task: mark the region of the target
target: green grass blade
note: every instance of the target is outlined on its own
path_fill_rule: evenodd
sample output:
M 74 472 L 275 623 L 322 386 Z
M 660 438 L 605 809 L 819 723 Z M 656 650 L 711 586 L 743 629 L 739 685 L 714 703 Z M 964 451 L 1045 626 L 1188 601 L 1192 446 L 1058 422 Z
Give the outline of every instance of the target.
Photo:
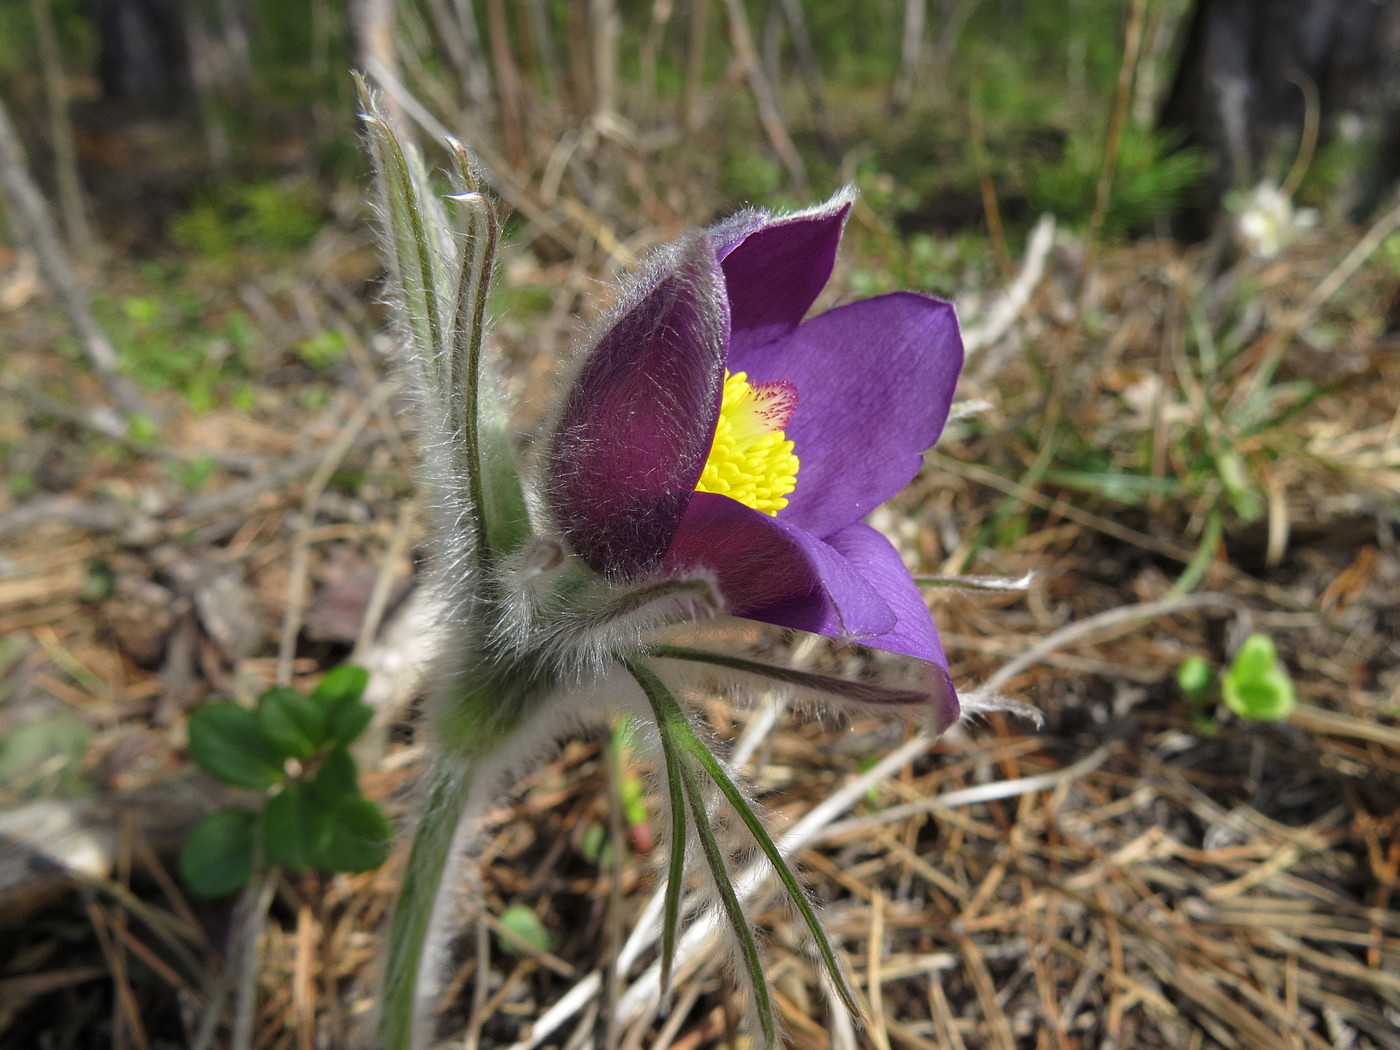
M 1169 591 L 1168 597 L 1177 597 L 1190 593 L 1204 578 L 1215 557 L 1223 532 L 1223 518 L 1219 510 L 1211 510 L 1208 515 L 1202 539 L 1193 558 Z

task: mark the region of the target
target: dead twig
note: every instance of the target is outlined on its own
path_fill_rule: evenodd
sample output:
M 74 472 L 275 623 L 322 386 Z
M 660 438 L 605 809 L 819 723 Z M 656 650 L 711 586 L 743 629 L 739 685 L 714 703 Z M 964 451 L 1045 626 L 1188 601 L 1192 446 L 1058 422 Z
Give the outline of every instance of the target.
M 67 316 L 91 365 L 120 409 L 127 414 L 154 419 L 153 411 L 128 378 L 121 374 L 116 351 L 91 312 L 87 300 L 59 238 L 47 205 L 29 173 L 23 147 L 4 102 L 0 98 L 0 184 L 11 203 L 15 219 L 36 254 L 40 269 Z M 118 419 L 106 423 L 125 433 L 125 424 Z

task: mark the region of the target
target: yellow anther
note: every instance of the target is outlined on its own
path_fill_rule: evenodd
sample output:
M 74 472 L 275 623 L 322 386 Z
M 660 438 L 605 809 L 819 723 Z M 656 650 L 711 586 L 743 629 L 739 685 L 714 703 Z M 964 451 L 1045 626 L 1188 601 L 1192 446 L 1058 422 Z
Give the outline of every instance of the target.
M 792 442 L 783 434 L 797 405 L 797 388 L 785 381 L 756 385 L 749 384 L 746 373 L 726 373 L 720 412 L 713 442 L 696 491 L 726 495 L 757 510 L 774 515 L 789 503 L 785 497 L 795 489 L 799 462 Z

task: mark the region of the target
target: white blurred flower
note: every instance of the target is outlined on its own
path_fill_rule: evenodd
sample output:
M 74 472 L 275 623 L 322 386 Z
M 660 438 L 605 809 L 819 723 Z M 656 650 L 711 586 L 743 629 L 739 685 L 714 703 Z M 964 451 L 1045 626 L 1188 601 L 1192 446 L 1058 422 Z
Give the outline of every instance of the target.
M 1241 247 L 1252 256 L 1266 260 L 1274 257 L 1303 231 L 1317 224 L 1318 216 L 1314 209 L 1295 209 L 1289 197 L 1270 181 L 1263 181 L 1250 191 L 1238 213 L 1235 230 L 1237 239 Z

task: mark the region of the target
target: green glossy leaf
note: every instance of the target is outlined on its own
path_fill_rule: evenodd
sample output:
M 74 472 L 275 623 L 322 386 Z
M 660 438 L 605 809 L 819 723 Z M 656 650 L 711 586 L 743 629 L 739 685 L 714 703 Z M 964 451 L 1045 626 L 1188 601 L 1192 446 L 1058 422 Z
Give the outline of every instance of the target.
M 342 744 L 348 744 L 359 738 L 372 721 L 374 712 L 372 708 L 357 700 L 349 700 L 335 705 L 328 711 L 326 719 L 327 732 L 329 739 Z
M 350 664 L 344 664 L 334 668 L 326 674 L 312 692 L 310 697 L 325 710 L 344 702 L 360 700 L 369 678 L 368 671 L 362 667 Z
M 308 697 L 293 689 L 282 687 L 274 687 L 263 692 L 259 698 L 256 713 L 258 724 L 264 736 L 287 756 L 298 759 L 305 759 L 315 752 L 326 740 L 326 720 L 321 707 Z
M 263 835 L 264 848 L 269 862 L 282 865 L 292 871 L 303 871 L 315 865 L 318 857 L 329 841 L 333 815 L 332 809 L 302 783 L 292 783 L 267 803 L 264 814 Z
M 372 719 L 374 710 L 360 701 L 370 676 L 364 668 L 347 664 L 335 668 L 326 675 L 311 695 L 324 714 L 327 735 L 330 740 L 345 744 L 351 743 L 361 735 Z
M 341 801 L 332 811 L 329 836 L 316 861 L 317 866 L 325 870 L 339 872 L 363 872 L 379 867 L 389 857 L 394 828 L 377 805 L 362 796 Z
M 521 944 L 540 952 L 550 951 L 552 947 L 552 938 L 534 911 L 523 903 L 508 907 L 500 916 L 501 927 L 510 935 L 498 937 L 501 949 L 511 955 L 520 954 Z
M 333 804 L 345 799 L 359 795 L 358 771 L 354 758 L 344 746 L 336 746 L 327 755 L 312 782 L 313 789 L 318 798 Z
M 215 701 L 195 709 L 189 720 L 189 745 L 192 756 L 202 769 L 212 777 L 230 785 L 264 791 L 284 779 L 284 757 L 263 734 L 253 712 L 232 701 Z
M 183 880 L 194 895 L 209 898 L 226 896 L 244 887 L 251 879 L 255 855 L 256 814 L 248 810 L 231 808 L 218 811 L 204 818 L 191 832 L 179 854 L 178 867 Z

